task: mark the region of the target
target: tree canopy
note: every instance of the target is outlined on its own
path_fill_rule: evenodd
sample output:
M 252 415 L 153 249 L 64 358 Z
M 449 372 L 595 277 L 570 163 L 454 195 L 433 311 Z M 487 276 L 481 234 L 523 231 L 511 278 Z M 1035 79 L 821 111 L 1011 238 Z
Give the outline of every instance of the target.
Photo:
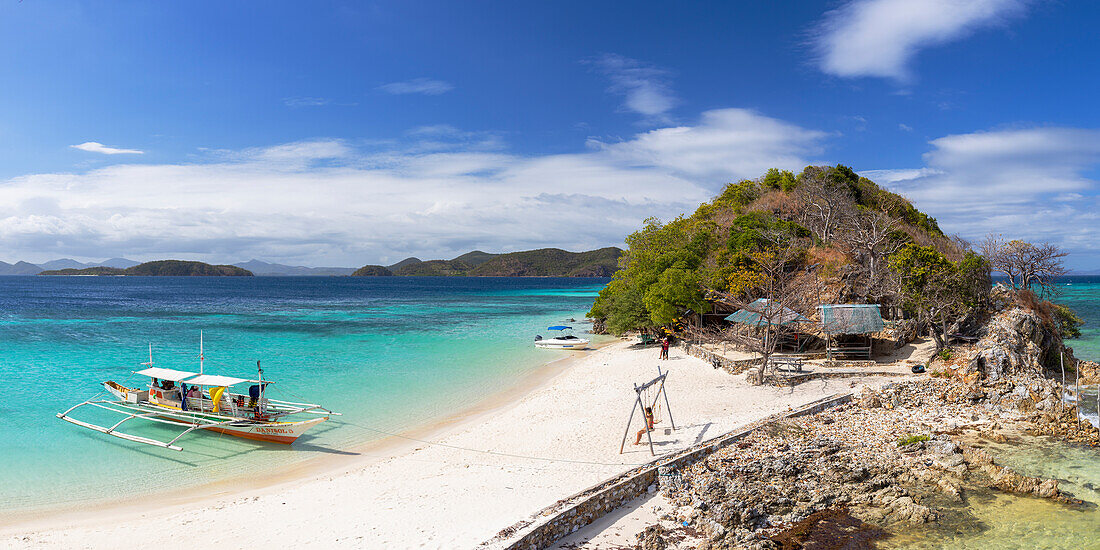
M 728 183 L 716 198 L 699 206 L 694 213 L 665 222 L 651 217 L 640 230 L 626 237 L 627 248 L 611 281 L 596 300 L 589 316 L 605 319 L 607 328 L 615 333 L 664 325 L 674 322 L 688 311 L 704 313 L 710 310 L 707 292 L 717 292 L 743 299 L 762 297 L 773 277 L 764 266 L 777 250 L 783 250 L 783 269 L 792 273 L 829 263 L 829 274 L 847 269 L 850 287 L 868 287 L 886 267 L 887 257 L 907 242 L 940 250 L 948 258 L 963 256 L 955 243 L 943 235 L 934 219 L 916 210 L 907 200 L 856 174 L 849 166 L 807 166 L 799 175 L 773 168 L 758 179 Z M 881 298 L 885 293 L 880 287 L 873 298 Z

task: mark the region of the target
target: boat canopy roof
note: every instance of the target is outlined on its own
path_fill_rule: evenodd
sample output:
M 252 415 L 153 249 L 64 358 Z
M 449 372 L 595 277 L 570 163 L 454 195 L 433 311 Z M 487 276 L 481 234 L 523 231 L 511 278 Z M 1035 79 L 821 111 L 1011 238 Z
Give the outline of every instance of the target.
M 561 325 L 557 325 L 555 326 L 551 326 L 546 329 L 548 330 L 570 330 L 573 328 L 572 327 Z
M 135 371 L 136 374 L 164 380 L 169 380 L 177 382 L 185 382 L 192 385 L 215 386 L 230 386 L 241 383 L 248 382 L 258 383 L 260 381 L 219 375 L 208 375 L 185 371 L 155 367 L 151 367 L 140 371 Z M 271 382 L 265 380 L 265 384 Z
M 198 373 L 157 367 L 152 367 L 139 371 L 135 371 L 135 374 L 166 380 L 178 382 L 198 375 Z
M 186 379 L 185 382 L 192 385 L 215 386 L 230 386 L 245 382 L 257 382 L 259 381 L 218 375 L 207 375 L 203 374 L 192 378 Z

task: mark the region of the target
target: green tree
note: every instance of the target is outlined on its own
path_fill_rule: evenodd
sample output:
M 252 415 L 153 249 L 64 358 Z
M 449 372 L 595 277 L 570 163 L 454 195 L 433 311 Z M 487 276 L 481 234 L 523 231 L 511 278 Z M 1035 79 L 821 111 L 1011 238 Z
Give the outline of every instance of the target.
M 589 316 L 606 319 L 608 330 L 617 334 L 629 330 L 671 324 L 686 308 L 701 312 L 709 311 L 709 305 L 703 298 L 702 274 L 700 268 L 713 241 L 707 226 L 680 217 L 665 225 L 655 218 L 647 219 L 643 228 L 627 237 L 628 250 L 620 260 L 620 269 L 615 274 L 612 281 L 597 297 Z
M 901 248 L 890 259 L 891 268 L 898 272 L 905 307 L 916 313 L 921 320 L 927 323 L 935 340 L 938 351 L 946 348 L 949 325 L 972 308 L 982 307 L 988 299 L 990 284 L 990 265 L 979 255 L 969 251 L 958 263 L 952 262 L 934 248 L 910 243 Z
M 1073 338 L 1079 338 L 1081 335 L 1080 327 L 1084 324 L 1084 320 L 1080 317 L 1070 308 L 1064 305 L 1055 303 L 1051 303 L 1051 310 L 1052 316 L 1057 324 L 1060 334 L 1064 339 Z
M 764 188 L 776 190 L 780 190 L 787 192 L 793 190 L 796 185 L 796 179 L 793 173 L 789 171 L 781 171 L 776 168 L 771 168 L 762 179 L 761 183 Z

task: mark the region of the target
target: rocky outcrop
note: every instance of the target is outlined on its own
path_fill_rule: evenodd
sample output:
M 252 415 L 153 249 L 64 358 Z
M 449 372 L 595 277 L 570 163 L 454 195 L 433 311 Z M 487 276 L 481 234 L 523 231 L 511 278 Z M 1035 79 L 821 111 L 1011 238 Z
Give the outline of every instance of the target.
M 999 285 L 991 293 L 993 312 L 991 319 L 980 332 L 981 337 L 968 358 L 967 374 L 977 373 L 982 379 L 993 380 L 1015 376 L 1036 377 L 1041 376 L 1045 368 L 1055 366 L 1046 364 L 1050 357 L 1056 358 L 1064 349 L 1061 337 L 1052 323 L 1035 310 L 1020 306 L 1016 301 L 1014 291 Z
M 984 441 L 1006 441 L 1006 433 L 1022 438 L 1023 428 L 1070 424 L 1073 410 L 1050 399 L 1061 387 L 1049 380 L 978 382 L 928 378 L 863 391 L 852 403 L 814 415 L 772 423 L 683 470 L 681 482 L 660 487 L 676 508 L 663 519 L 675 526 L 690 528 L 700 540 L 699 548 L 773 548 L 791 541 L 805 540 L 813 532 L 826 535 L 831 527 L 842 526 L 850 531 L 897 530 L 967 515 L 965 492 L 989 488 L 1003 492 L 1049 499 L 1073 507 L 1083 503 L 1060 490 L 1057 480 L 1029 476 L 997 463 L 991 453 L 979 446 Z M 650 544 L 658 544 L 659 531 L 644 534 Z
M 1093 361 L 1078 361 L 1076 367 L 1079 378 L 1079 384 L 1083 386 L 1100 385 L 1100 364 Z
M 992 486 L 1004 492 L 1016 494 L 1036 496 L 1070 504 L 1080 505 L 1083 501 L 1064 494 L 1059 491 L 1057 480 L 1040 478 L 1023 475 L 1007 467 L 997 464 L 992 456 L 983 449 L 967 446 L 962 446 L 962 452 L 967 463 L 973 468 L 989 476 Z
M 1038 315 L 1020 308 L 1015 308 L 996 315 L 987 328 L 987 333 L 979 342 L 976 350 L 971 357 L 967 372 L 979 372 L 984 379 L 997 380 L 1004 377 L 1018 375 L 1039 376 L 1044 368 L 1041 359 L 1044 355 L 1042 345 L 1045 340 Z

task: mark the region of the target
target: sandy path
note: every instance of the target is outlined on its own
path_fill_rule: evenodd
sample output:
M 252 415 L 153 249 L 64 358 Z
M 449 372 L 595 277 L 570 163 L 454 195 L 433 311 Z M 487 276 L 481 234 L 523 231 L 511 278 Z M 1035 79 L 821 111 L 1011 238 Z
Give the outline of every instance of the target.
M 141 511 L 111 508 L 98 513 L 56 515 L 0 529 L 0 540 L 13 547 L 115 548 L 185 536 L 192 541 L 217 541 L 224 547 L 263 547 L 275 542 L 285 547 L 469 548 L 546 505 L 650 459 L 648 448 L 629 446 L 624 455 L 617 453 L 633 398 L 632 383 L 654 378 L 658 364 L 669 371 L 668 392 L 678 429 L 667 436 L 660 428 L 653 433 L 660 453 L 673 452 L 751 421 L 850 388 L 856 381 L 810 382 L 794 388 L 754 387 L 674 348 L 670 361 L 657 362 L 657 349 L 631 350 L 623 342 L 588 354 L 517 400 L 435 440 L 455 447 L 577 462 L 514 457 L 422 443 L 393 456 L 366 453 L 339 471 L 267 489 L 229 488 L 228 495 Z M 637 417 L 632 431 L 642 427 Z

